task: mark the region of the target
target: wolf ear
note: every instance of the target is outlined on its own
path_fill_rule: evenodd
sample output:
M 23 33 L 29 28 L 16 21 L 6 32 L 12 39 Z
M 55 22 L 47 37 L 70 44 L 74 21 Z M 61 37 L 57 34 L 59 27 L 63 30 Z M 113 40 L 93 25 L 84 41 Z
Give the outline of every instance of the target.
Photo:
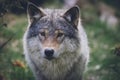
M 65 12 L 63 16 L 66 20 L 74 25 L 76 29 L 77 29 L 79 17 L 79 7 L 77 6 L 75 6 L 71 8 Z
M 29 19 L 31 23 L 35 20 L 36 20 L 44 16 L 45 16 L 44 12 L 38 8 L 38 7 L 31 3 L 28 3 L 27 10 L 27 14 Z

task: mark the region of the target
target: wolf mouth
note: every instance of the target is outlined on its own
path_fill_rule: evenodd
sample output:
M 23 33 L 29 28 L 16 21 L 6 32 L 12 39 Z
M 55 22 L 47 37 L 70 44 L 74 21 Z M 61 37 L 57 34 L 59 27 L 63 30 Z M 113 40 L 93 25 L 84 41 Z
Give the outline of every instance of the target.
M 54 57 L 43 57 L 46 59 L 50 61 L 56 58 Z

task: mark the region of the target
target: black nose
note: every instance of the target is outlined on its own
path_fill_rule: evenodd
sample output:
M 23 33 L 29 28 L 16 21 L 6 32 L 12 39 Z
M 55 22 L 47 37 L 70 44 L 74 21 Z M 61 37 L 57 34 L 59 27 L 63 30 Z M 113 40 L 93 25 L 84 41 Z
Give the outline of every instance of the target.
M 52 49 L 47 49 L 46 48 L 45 53 L 47 59 L 52 59 L 53 58 L 54 50 Z

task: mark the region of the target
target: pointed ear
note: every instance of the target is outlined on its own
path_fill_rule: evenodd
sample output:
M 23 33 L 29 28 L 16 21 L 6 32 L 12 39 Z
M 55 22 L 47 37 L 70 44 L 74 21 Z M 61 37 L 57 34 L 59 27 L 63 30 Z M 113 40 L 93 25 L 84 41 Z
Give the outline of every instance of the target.
M 77 6 L 75 6 L 66 11 L 64 15 L 63 16 L 66 20 L 74 25 L 76 29 L 77 29 L 79 18 L 79 7 Z
M 38 8 L 38 7 L 31 3 L 28 3 L 27 10 L 27 14 L 29 19 L 31 23 L 35 20 L 36 20 L 44 16 L 45 16 L 44 12 Z

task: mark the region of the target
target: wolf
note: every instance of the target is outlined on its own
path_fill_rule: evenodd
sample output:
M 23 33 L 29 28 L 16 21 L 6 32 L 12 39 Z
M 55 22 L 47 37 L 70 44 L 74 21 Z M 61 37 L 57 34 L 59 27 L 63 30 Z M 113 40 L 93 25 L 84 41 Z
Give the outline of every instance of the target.
M 23 43 L 25 58 L 36 79 L 37 80 L 82 80 L 85 69 L 89 59 L 89 49 L 87 37 L 86 33 L 83 28 L 81 22 L 80 15 L 80 10 L 78 6 L 74 6 L 68 9 L 45 9 L 39 8 L 35 5 L 29 2 L 27 10 L 28 18 L 28 22 L 29 24 L 23 38 Z

